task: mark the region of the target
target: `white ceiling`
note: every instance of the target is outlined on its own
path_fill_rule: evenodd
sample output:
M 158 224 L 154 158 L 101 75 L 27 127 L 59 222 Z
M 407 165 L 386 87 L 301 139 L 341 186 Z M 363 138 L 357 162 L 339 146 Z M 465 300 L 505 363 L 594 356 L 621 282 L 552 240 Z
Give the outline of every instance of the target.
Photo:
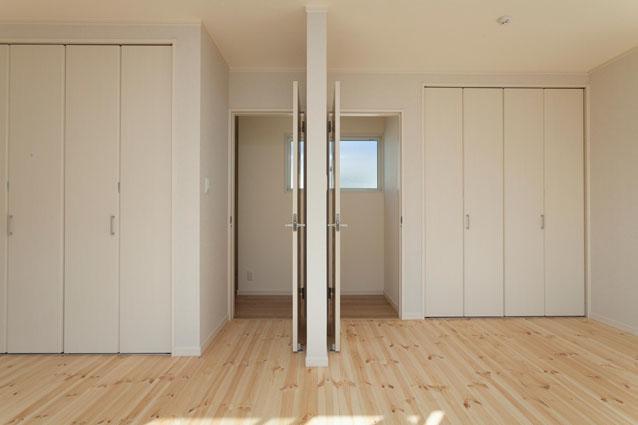
M 548 72 L 585 72 L 638 44 L 638 0 L 324 0 L 319 3 L 328 7 L 329 33 L 329 68 L 339 70 L 398 72 Z M 303 68 L 305 64 L 305 4 L 318 3 L 312 0 L 0 0 L 0 20 L 47 21 L 203 22 L 233 69 L 280 69 Z M 500 27 L 495 20 L 504 14 L 512 15 L 513 23 Z

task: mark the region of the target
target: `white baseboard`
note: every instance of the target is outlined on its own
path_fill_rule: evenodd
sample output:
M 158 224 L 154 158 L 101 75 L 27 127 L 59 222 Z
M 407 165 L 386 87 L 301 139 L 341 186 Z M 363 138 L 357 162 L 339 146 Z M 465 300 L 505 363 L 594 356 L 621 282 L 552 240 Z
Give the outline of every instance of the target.
M 266 291 L 254 290 L 239 290 L 237 295 L 250 296 L 289 296 L 292 294 L 291 291 L 265 290 Z M 344 291 L 342 287 L 341 295 L 348 296 L 353 296 L 384 295 L 383 291 L 357 290 L 352 291 L 350 290 L 345 290 Z
M 384 295 L 384 294 L 383 290 L 376 290 L 378 291 L 370 290 L 349 290 L 342 288 L 341 291 L 341 295 L 350 296 L 375 296 Z
M 228 321 L 228 317 L 227 316 L 223 318 L 223 319 L 210 333 L 207 338 L 206 338 L 202 344 L 201 352 L 204 353 L 208 347 L 213 341 L 218 334 L 219 334 L 224 327 Z
M 400 315 L 401 320 L 424 320 L 425 318 L 422 313 L 407 312 L 407 313 Z
M 271 290 L 260 291 L 258 290 L 239 290 L 236 295 L 243 296 L 291 296 L 291 291 Z
M 201 347 L 197 346 L 192 346 L 188 347 L 174 347 L 171 355 L 174 357 L 197 357 L 201 356 Z
M 172 356 L 177 357 L 199 357 L 203 354 L 214 339 L 228 322 L 228 318 L 224 316 L 224 318 L 211 332 L 205 339 L 201 345 L 202 346 L 180 347 L 175 347 L 172 352 Z
M 589 318 L 593 320 L 598 321 L 605 324 L 616 328 L 623 331 L 631 333 L 638 336 L 638 328 L 626 324 L 613 319 L 608 318 L 604 316 L 594 313 L 590 313 Z
M 313 357 L 306 355 L 305 362 L 306 367 L 309 368 L 323 368 L 328 367 L 328 356 Z
M 387 292 L 384 289 L 383 294 L 383 295 L 387 302 L 394 308 L 395 312 L 400 315 L 399 309 L 398 305 L 394 302 Z

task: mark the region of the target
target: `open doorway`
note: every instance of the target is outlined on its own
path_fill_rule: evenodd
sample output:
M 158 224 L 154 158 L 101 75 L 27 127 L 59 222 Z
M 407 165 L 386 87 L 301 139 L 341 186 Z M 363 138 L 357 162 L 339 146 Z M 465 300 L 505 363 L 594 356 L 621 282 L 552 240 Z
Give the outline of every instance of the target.
M 292 318 L 291 288 L 292 250 L 290 240 L 290 230 L 284 226 L 290 221 L 292 194 L 289 173 L 286 168 L 290 163 L 292 136 L 292 114 L 268 114 L 234 115 L 235 166 L 234 227 L 234 318 Z
M 341 232 L 341 318 L 398 318 L 401 277 L 400 269 L 401 223 L 400 115 L 396 114 L 364 115 L 354 115 L 342 114 L 341 121 L 340 161 L 341 215 L 348 228 Z

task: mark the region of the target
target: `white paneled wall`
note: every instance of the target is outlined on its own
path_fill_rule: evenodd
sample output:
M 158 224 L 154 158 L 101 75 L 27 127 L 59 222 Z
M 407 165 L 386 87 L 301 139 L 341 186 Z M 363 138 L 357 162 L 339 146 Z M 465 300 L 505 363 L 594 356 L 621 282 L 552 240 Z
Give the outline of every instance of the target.
M 0 129 L 3 171 L 8 169 L 7 223 L 3 227 L 0 275 L 4 276 L 4 260 L 8 263 L 7 300 L 0 299 L 0 316 L 9 318 L 2 326 L 0 350 L 15 353 L 58 352 L 171 352 L 171 242 L 172 48 L 168 46 L 13 45 L 0 47 L 0 99 L 10 99 L 0 106 Z M 3 156 L 7 140 L 9 157 Z M 0 206 L 5 210 L 5 198 Z
M 583 90 L 551 89 L 544 92 L 545 130 L 545 278 L 546 300 L 545 309 L 547 315 L 583 315 L 585 302 L 584 291 L 584 192 L 584 164 L 583 141 L 584 136 L 583 103 Z
M 8 203 L 9 226 L 8 247 L 8 325 L 7 351 L 15 353 L 36 352 L 61 352 L 63 347 L 63 166 L 65 76 L 65 47 L 57 45 L 17 45 L 10 47 L 10 78 L 8 160 L 9 180 Z
M 444 88 L 424 88 L 425 182 L 425 228 L 426 316 L 584 315 L 584 270 L 583 89 Z
M 9 91 L 9 45 L 0 45 L 0 165 L 0 189 L 6 188 L 8 174 L 6 164 L 8 125 L 7 121 L 9 101 L 8 95 Z M 6 283 L 6 255 L 7 221 L 6 207 L 7 203 L 6 190 L 2 190 L 0 194 L 0 353 L 6 352 L 6 338 L 7 334 L 6 319 L 7 300 L 6 295 L 7 288 Z
M 463 193 L 462 88 L 425 88 L 424 95 L 425 174 L 425 275 L 425 310 L 427 316 L 460 316 L 464 315 L 463 302 L 463 272 L 464 268 L 463 249 Z
M 172 48 L 167 46 L 122 46 L 121 190 L 120 283 L 120 349 L 124 352 L 170 352 L 171 346 L 171 145 Z
M 119 352 L 119 233 L 117 226 L 119 219 L 119 206 L 118 183 L 119 179 L 120 99 L 120 46 L 68 46 L 66 64 L 67 76 L 65 166 L 65 352 Z
M 503 309 L 503 89 L 463 89 L 463 128 L 464 226 L 464 312 L 466 316 L 501 316 Z
M 505 276 L 504 280 L 505 314 L 510 316 L 545 315 L 544 263 L 543 156 L 543 89 L 506 89 L 504 95 L 505 118 L 504 123 L 504 190 L 505 212 L 504 231 L 505 239 L 504 248 Z

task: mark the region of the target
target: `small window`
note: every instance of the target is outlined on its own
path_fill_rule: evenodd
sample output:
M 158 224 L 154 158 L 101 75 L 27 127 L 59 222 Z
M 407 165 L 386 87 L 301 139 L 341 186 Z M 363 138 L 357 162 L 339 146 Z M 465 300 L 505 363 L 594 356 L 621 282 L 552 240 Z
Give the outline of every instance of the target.
M 379 190 L 379 140 L 372 138 L 358 138 L 356 139 L 346 139 L 341 141 L 340 148 L 340 178 L 341 188 L 345 189 L 362 190 Z
M 341 188 L 348 190 L 380 190 L 380 171 L 379 167 L 380 161 L 380 142 L 378 138 L 346 138 L 341 141 L 340 148 L 340 156 Z M 293 158 L 292 137 L 288 136 L 286 140 L 286 189 L 291 191 L 293 179 Z M 302 165 L 304 160 L 304 141 L 300 142 L 300 160 Z M 303 189 L 303 166 L 300 178 L 300 188 Z

